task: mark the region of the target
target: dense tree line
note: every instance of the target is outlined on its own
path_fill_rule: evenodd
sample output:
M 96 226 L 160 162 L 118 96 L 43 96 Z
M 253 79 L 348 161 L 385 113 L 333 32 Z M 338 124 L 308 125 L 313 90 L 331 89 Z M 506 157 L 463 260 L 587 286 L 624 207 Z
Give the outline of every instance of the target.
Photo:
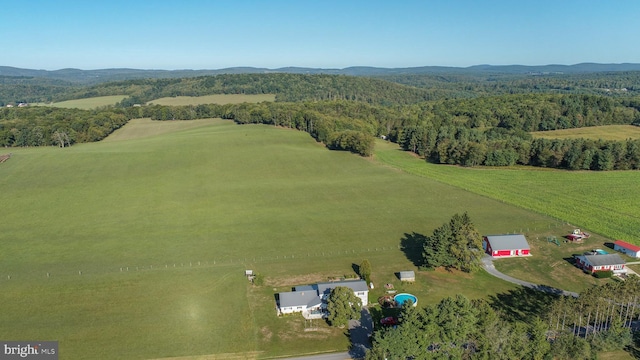
M 567 95 L 529 94 L 496 97 L 428 102 L 403 106 L 381 106 L 348 101 L 336 101 L 184 106 L 180 107 L 152 106 L 140 108 L 140 114 L 157 120 L 192 119 L 207 117 L 221 117 L 241 123 L 263 123 L 306 131 L 332 149 L 343 149 L 366 155 L 372 153 L 373 137 L 385 136 L 392 141 L 399 143 L 403 149 L 419 154 L 431 162 L 469 166 L 508 166 L 517 164 L 557 168 L 603 170 L 640 168 L 640 144 L 639 140 L 607 141 L 576 139 L 533 139 L 528 131 L 559 129 L 609 124 L 630 124 L 640 120 L 639 102 L 630 100 L 624 102 L 600 96 L 586 95 Z
M 640 140 L 629 139 L 622 141 L 613 141 L 582 139 L 550 139 L 542 138 L 532 139 L 528 133 L 495 128 L 486 131 L 452 126 L 443 126 L 437 129 L 429 126 L 415 126 L 404 129 L 399 142 L 404 149 L 422 155 L 428 160 L 436 163 L 469 166 L 483 165 L 488 166 L 509 166 L 518 164 L 542 167 L 559 168 L 574 170 L 617 170 L 640 169 Z
M 547 315 L 549 329 L 556 333 L 568 332 L 575 336 L 591 339 L 593 344 L 605 350 L 614 345 L 609 344 L 618 342 L 628 345 L 631 341 L 631 335 L 629 331 L 624 331 L 631 328 L 632 321 L 640 319 L 640 277 L 634 275 L 621 282 L 611 282 L 602 286 L 590 288 L 580 294 L 578 298 L 560 298 L 553 304 Z
M 122 127 L 131 118 L 131 114 L 126 110 L 110 108 L 90 111 L 86 110 L 42 107 L 29 107 L 25 108 L 0 108 L 0 146 L 7 147 L 42 146 L 48 146 L 52 145 L 64 147 L 75 143 L 99 141 L 118 128 Z
M 423 88 L 437 88 L 444 92 L 445 90 L 450 92 L 450 98 L 470 98 L 486 96 L 513 94 L 541 93 L 558 94 L 580 94 L 603 95 L 614 97 L 626 97 L 640 95 L 640 71 L 627 71 L 625 72 L 604 72 L 573 74 L 510 74 L 493 72 L 473 73 L 456 73 L 452 72 L 437 74 L 407 74 L 380 76 L 379 78 L 398 83 Z
M 446 359 L 594 359 L 600 351 L 622 350 L 632 343 L 631 320 L 639 319 L 640 279 L 634 276 L 625 281 L 589 289 L 576 298 L 561 297 L 554 301 L 545 318 L 533 317 L 523 322 L 509 320 L 497 309 L 484 300 L 470 300 L 460 295 L 443 299 L 439 303 L 418 309 L 407 304 L 401 309 L 398 327 L 380 327 L 375 330 L 372 341 L 373 346 L 366 356 L 367 360 Z
M 542 359 L 552 350 L 546 336 L 546 325 L 541 319 L 535 319 L 530 324 L 512 323 L 505 320 L 483 300 L 471 300 L 461 295 L 446 298 L 434 305 L 421 308 L 404 305 L 398 318 L 400 324 L 396 327 L 382 327 L 375 330 L 372 340 L 373 346 L 366 356 L 366 360 L 447 359 Z
M 431 109 L 431 119 L 438 119 L 432 122 L 428 116 L 420 122 L 398 128 L 396 133 L 391 135 L 405 150 L 414 152 L 433 162 L 469 166 L 483 165 L 490 166 L 507 166 L 516 164 L 571 169 L 604 170 L 640 168 L 640 140 L 612 141 L 573 139 L 533 139 L 528 132 L 613 124 L 630 124 L 640 121 L 637 101 L 627 100 L 623 102 L 600 96 L 586 95 L 540 95 L 530 94 L 449 101 L 434 104 Z
M 139 115 L 157 120 L 186 120 L 202 118 L 217 117 L 233 120 L 239 124 L 254 124 L 258 123 L 286 127 L 308 132 L 312 137 L 326 145 L 329 149 L 350 151 L 365 156 L 371 155 L 374 147 L 374 138 L 378 133 L 377 121 L 374 114 L 378 108 L 365 104 L 342 101 L 330 102 L 292 103 L 278 103 L 207 105 L 172 107 L 164 106 L 150 106 L 137 108 Z

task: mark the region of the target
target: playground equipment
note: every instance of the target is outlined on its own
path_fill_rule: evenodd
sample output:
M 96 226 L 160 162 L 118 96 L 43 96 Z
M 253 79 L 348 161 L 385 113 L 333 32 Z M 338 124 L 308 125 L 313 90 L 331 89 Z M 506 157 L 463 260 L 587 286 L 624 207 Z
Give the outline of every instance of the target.
M 582 231 L 579 229 L 574 229 L 572 233 L 566 236 L 567 239 L 573 241 L 581 241 L 590 237 L 590 234 Z
M 547 241 L 551 243 L 555 243 L 558 246 L 560 246 L 560 244 L 556 236 L 548 236 L 547 239 Z

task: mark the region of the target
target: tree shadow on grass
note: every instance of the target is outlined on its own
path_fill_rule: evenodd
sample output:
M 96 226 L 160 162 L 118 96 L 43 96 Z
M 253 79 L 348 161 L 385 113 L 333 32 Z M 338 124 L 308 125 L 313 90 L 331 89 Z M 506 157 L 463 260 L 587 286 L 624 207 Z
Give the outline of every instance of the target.
M 354 271 L 356 275 L 360 276 L 360 266 L 358 264 L 352 263 L 352 267 L 351 265 L 353 271 Z
M 633 335 L 634 344 L 630 346 L 626 349 L 635 359 L 640 359 L 640 328 L 639 330 L 634 332 Z
M 423 252 L 423 247 L 427 236 L 414 232 L 410 234 L 405 233 L 403 238 L 401 240 L 401 248 L 408 260 L 412 262 L 415 266 L 420 267 L 424 265 Z
M 489 296 L 489 303 L 491 307 L 507 316 L 508 320 L 515 321 L 520 321 L 527 322 L 533 317 L 537 316 L 543 318 L 550 308 L 553 303 L 561 295 L 536 290 L 524 287 L 520 287 L 514 290 L 510 290 L 506 293 Z

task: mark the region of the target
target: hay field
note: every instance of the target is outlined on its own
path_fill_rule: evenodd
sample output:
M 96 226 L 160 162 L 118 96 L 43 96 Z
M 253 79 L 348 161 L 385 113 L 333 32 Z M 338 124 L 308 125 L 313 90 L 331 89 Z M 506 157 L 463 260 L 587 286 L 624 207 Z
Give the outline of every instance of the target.
M 304 325 L 299 317 L 275 317 L 273 293 L 297 285 L 352 273 L 352 264 L 367 258 L 372 262 L 374 282 L 391 282 L 396 271 L 416 268 L 397 246 L 406 233 L 428 234 L 458 212 L 468 211 L 482 233 L 513 232 L 520 228 L 547 228 L 558 224 L 552 219 L 433 180 L 403 172 L 345 152 L 329 151 L 302 132 L 259 125 L 236 125 L 229 121 L 205 121 L 193 127 L 186 121 L 165 133 L 166 122 L 133 123 L 124 127 L 119 141 L 80 144 L 67 148 L 14 148 L 12 159 L 0 165 L 0 202 L 5 210 L 0 225 L 0 320 L 0 339 L 58 339 L 65 358 L 95 358 L 99 359 L 152 358 L 205 355 L 215 357 L 267 357 L 325 351 L 344 351 L 349 344 L 341 331 L 324 326 L 312 333 L 301 331 Z M 410 289 L 424 303 L 435 302 L 447 295 L 461 293 L 474 298 L 506 292 L 514 287 L 481 274 L 427 273 Z M 245 268 L 265 275 L 266 286 L 253 288 L 243 276 Z M 371 301 L 375 301 L 383 286 L 371 293 Z
M 170 106 L 197 105 L 204 104 L 218 104 L 222 105 L 227 104 L 236 104 L 246 102 L 250 103 L 269 102 L 275 101 L 275 94 L 214 94 L 216 95 L 196 96 L 186 96 L 166 97 L 153 100 L 148 102 L 147 105 L 152 105 L 152 104 Z
M 115 105 L 122 100 L 128 96 L 126 95 L 115 95 L 111 96 L 105 96 L 71 100 L 53 103 L 45 104 L 47 103 L 38 103 L 33 105 L 38 106 L 47 106 L 63 108 L 75 108 L 87 110 L 93 109 L 104 106 L 110 106 Z
M 228 123 L 228 121 L 220 119 L 202 119 L 185 121 L 181 120 L 175 120 L 155 121 L 148 118 L 131 119 L 125 127 L 116 130 L 101 142 L 107 142 L 139 139 L 161 135 L 177 131 L 193 129 L 222 122 Z
M 615 140 L 619 141 L 629 139 L 640 139 L 640 127 L 631 125 L 607 125 L 603 126 L 587 127 L 581 128 L 534 132 L 530 134 L 535 138 L 559 139 L 570 138 L 581 138 L 597 140 L 599 139 L 606 140 Z

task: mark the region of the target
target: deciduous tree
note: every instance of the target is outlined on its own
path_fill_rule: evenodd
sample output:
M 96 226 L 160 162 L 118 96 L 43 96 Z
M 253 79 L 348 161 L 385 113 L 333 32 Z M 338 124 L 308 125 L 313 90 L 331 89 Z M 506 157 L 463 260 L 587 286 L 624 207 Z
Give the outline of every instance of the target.
M 360 310 L 362 306 L 360 298 L 358 298 L 350 288 L 341 286 L 333 288 L 327 300 L 328 322 L 333 326 L 343 327 L 347 325 L 349 320 L 359 318 L 360 314 Z

